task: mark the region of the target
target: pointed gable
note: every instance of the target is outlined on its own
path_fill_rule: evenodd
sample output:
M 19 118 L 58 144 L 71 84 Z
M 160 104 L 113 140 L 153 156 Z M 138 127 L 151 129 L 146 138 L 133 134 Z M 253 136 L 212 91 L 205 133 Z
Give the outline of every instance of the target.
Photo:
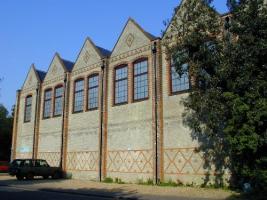
M 72 62 L 64 60 L 65 61 L 63 61 L 58 53 L 56 53 L 53 58 L 51 62 L 48 70 L 44 79 L 44 81 L 47 81 L 58 77 L 63 76 L 66 71 L 70 71 L 67 69 L 69 68 L 73 68 L 70 66 Z M 64 62 L 66 62 L 68 66 L 68 68 L 65 66 Z
M 175 11 L 170 21 L 163 34 L 162 38 L 163 40 L 169 35 L 174 35 L 176 34 L 172 27 L 173 27 L 173 24 L 175 27 L 175 24 L 180 25 L 183 23 L 181 19 L 180 17 L 179 19 L 179 15 L 184 13 L 186 8 L 185 7 L 185 3 L 191 3 L 186 1 L 189 1 L 187 0 L 182 0 L 179 5 L 175 8 Z M 215 9 L 216 14 L 217 13 L 219 19 L 220 15 Z
M 118 40 L 113 49 L 111 57 L 115 56 L 128 51 L 138 48 L 150 43 L 152 40 L 156 39 L 156 37 L 149 33 L 143 30 L 133 19 L 129 18 Z
M 73 68 L 73 70 L 77 70 L 100 62 L 102 58 L 107 57 L 109 56 L 111 52 L 110 51 L 103 48 L 95 45 L 92 41 L 91 39 L 87 38 L 86 39 L 80 52 Z
M 34 64 L 32 64 L 23 85 L 22 88 L 23 89 L 34 87 L 36 87 L 40 81 L 39 75 L 38 75 L 36 70 Z

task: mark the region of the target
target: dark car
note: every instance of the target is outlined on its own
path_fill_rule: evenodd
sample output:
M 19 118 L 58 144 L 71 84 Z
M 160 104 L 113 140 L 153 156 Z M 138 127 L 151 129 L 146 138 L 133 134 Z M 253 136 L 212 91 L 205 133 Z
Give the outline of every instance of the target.
M 62 170 L 58 167 L 50 167 L 46 160 L 38 159 L 16 159 L 11 162 L 9 170 L 9 174 L 12 176 L 16 176 L 17 179 L 20 180 L 24 179 L 24 177 L 29 180 L 31 180 L 36 176 L 41 176 L 45 179 L 46 179 L 51 176 L 53 178 L 61 178 L 62 176 Z

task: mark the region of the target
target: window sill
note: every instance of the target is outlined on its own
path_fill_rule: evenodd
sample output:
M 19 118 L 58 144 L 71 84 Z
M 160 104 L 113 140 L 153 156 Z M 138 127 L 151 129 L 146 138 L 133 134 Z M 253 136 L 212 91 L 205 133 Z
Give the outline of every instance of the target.
M 147 98 L 137 99 L 133 99 L 133 103 L 136 103 L 144 101 L 149 100 L 149 97 L 145 97 Z
M 113 107 L 120 106 L 128 104 L 128 100 L 127 102 L 115 103 L 114 102 Z
M 76 114 L 81 113 L 84 111 L 82 110 L 78 111 L 73 111 L 72 114 Z
M 188 90 L 184 90 L 175 92 L 171 92 L 169 96 L 173 96 L 183 94 L 188 93 L 192 90 L 190 89 L 186 89 Z
M 62 116 L 62 114 L 58 115 L 53 115 L 53 118 L 57 118 Z
M 98 107 L 94 108 L 90 108 L 86 110 L 86 112 L 98 110 Z

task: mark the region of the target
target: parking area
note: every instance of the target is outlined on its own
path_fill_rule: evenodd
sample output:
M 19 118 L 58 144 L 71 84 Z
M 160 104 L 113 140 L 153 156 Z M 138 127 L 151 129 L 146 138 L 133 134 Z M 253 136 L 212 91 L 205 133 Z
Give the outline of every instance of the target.
M 6 174 L 0 176 L 0 187 L 3 186 L 13 187 L 31 190 L 46 191 L 50 191 L 73 194 L 91 195 L 107 197 L 119 197 L 139 199 L 155 199 L 155 195 L 157 197 L 156 199 L 198 199 L 228 199 L 233 193 L 229 191 L 218 189 L 192 188 L 194 187 L 169 187 L 151 186 L 132 184 L 115 184 L 95 182 L 86 180 L 62 179 L 50 179 L 36 178 L 33 180 L 25 180 L 19 181 L 14 177 L 9 176 Z

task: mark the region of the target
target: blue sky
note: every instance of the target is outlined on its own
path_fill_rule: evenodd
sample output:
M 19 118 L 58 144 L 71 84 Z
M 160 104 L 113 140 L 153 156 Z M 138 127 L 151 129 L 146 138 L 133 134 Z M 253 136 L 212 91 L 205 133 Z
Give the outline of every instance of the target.
M 55 52 L 58 52 L 63 58 L 75 61 L 86 37 L 88 36 L 98 45 L 111 50 L 116 42 L 128 18 L 131 17 L 137 21 L 145 30 L 159 37 L 164 28 L 163 21 L 170 18 L 174 7 L 180 3 L 180 0 L 22 0 L 1 0 L 0 5 L 0 78 L 4 78 L 0 83 L 0 103 L 10 110 L 15 101 L 16 90 L 21 88 L 30 66 L 33 62 L 38 69 L 46 71 L 50 63 Z M 214 7 L 221 13 L 227 12 L 226 0 L 214 0 Z

